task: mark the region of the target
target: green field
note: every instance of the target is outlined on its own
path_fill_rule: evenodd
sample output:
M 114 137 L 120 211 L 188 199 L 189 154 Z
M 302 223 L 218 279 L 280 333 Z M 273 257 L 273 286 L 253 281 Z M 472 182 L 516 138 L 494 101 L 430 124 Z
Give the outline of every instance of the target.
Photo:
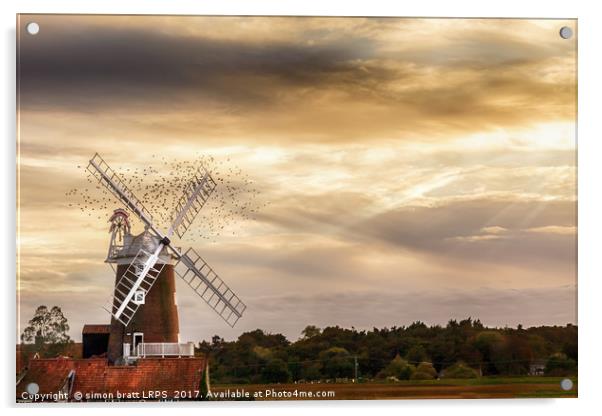
M 249 400 L 356 400 L 369 399 L 378 400 L 401 399 L 449 399 L 464 398 L 468 399 L 489 398 L 550 398 L 577 397 L 577 377 L 570 377 L 574 385 L 570 391 L 565 391 L 560 387 L 561 377 L 482 377 L 475 379 L 457 379 L 386 382 L 346 383 L 295 383 L 264 385 L 260 384 L 238 385 L 212 385 L 212 391 L 217 394 L 244 390 L 249 396 Z

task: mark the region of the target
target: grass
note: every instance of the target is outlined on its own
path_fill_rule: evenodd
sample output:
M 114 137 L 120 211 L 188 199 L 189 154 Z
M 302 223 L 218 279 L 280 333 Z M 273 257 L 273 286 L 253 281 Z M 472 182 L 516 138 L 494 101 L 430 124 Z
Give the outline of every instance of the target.
M 445 398 L 552 398 L 577 397 L 577 377 L 570 377 L 574 385 L 572 391 L 565 391 L 560 388 L 560 382 L 565 377 L 549 377 L 537 376 L 529 377 L 519 376 L 517 377 L 482 377 L 474 379 L 411 380 L 392 382 L 377 381 L 361 383 L 311 383 L 299 384 L 289 383 L 285 384 L 221 385 L 214 385 L 212 390 L 241 389 L 252 391 L 266 389 L 285 390 L 331 390 L 336 392 L 336 399 L 350 400 L 367 399 L 422 399 Z
M 469 379 L 451 379 L 429 380 L 403 380 L 392 383 L 383 381 L 378 383 L 416 386 L 423 385 L 436 385 L 440 386 L 444 385 L 457 386 L 501 385 L 510 384 L 544 384 L 559 385 L 562 380 L 567 377 L 524 376 L 508 377 L 486 376 L 482 377 Z M 575 385 L 577 384 L 577 377 L 569 377 Z M 372 382 L 367 383 L 368 384 L 372 384 Z
M 540 391 L 531 392 L 517 393 L 517 398 L 572 398 L 576 397 L 576 391 L 556 391 L 538 390 Z
M 357 385 L 375 385 L 427 386 L 431 385 L 435 386 L 469 386 L 492 385 L 521 384 L 541 384 L 560 385 L 560 382 L 567 377 L 528 376 L 503 377 L 495 376 L 484 376 L 479 378 L 465 379 L 413 380 L 402 380 L 394 382 L 376 380 L 374 381 L 361 382 Z M 217 384 L 213 383 L 215 387 L 221 388 L 244 387 L 246 384 Z M 304 383 L 307 384 L 333 385 L 340 384 L 352 384 L 350 383 L 332 383 L 323 382 L 319 383 Z M 577 384 L 577 376 L 569 377 L 573 382 L 576 387 Z M 266 384 L 267 387 L 273 384 Z

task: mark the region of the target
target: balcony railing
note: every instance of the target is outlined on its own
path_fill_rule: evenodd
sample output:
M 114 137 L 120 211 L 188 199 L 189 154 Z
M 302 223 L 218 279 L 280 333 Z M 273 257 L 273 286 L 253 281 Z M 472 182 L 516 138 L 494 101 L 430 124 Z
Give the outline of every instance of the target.
M 116 261 L 116 258 L 120 252 L 124 249 L 124 245 L 122 244 L 114 244 L 109 247 L 109 249 L 107 257 L 107 261 L 111 262 L 112 261 Z
M 180 357 L 185 357 L 194 356 L 194 343 L 190 342 L 188 343 L 140 343 L 136 345 L 136 348 L 131 348 L 131 346 L 128 342 L 123 344 L 123 352 L 124 358 L 134 358 L 154 356 L 155 357 L 171 357 L 175 356 Z

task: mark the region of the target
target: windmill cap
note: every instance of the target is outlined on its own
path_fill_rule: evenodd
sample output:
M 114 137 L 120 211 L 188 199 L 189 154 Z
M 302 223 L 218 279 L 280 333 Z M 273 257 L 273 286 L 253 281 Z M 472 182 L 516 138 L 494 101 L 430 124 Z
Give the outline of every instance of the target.
M 142 249 L 150 253 L 154 252 L 160 241 L 160 239 L 153 235 L 147 229 L 143 232 L 135 236 L 125 236 L 124 241 L 124 247 L 115 257 L 119 264 L 129 264 L 137 254 Z M 165 246 L 159 255 L 158 263 L 170 263 L 173 258 Z

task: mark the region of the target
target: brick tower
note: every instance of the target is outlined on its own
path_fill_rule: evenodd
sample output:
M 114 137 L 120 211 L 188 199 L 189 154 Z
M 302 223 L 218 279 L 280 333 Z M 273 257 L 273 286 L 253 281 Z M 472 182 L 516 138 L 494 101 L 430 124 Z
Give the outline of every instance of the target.
M 112 317 L 107 355 L 110 362 L 114 363 L 119 361 L 124 355 L 124 345 L 128 346 L 133 353 L 138 343 L 179 343 L 179 326 L 176 296 L 175 275 L 174 271 L 173 260 L 165 248 L 161 253 L 158 263 L 163 265 L 162 269 L 150 291 L 144 296 L 144 304 L 140 305 L 136 314 L 127 326 Z M 158 239 L 146 231 L 136 236 L 125 234 L 123 247 L 113 255 L 112 260 L 117 264 L 115 283 L 119 281 L 140 249 L 151 251 L 158 245 Z

